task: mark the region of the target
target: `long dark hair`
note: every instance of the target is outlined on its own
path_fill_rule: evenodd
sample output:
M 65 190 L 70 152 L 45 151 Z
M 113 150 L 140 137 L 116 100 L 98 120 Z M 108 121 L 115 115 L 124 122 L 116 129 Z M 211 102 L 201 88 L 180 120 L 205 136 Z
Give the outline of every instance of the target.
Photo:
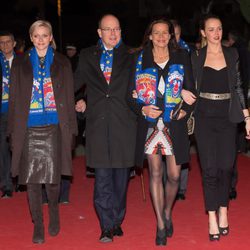
M 152 46 L 152 42 L 149 37 L 152 35 L 152 32 L 154 25 L 159 24 L 165 24 L 168 26 L 169 30 L 169 34 L 171 35 L 168 45 L 169 50 L 171 51 L 179 49 L 179 47 L 175 38 L 174 29 L 174 28 L 170 20 L 164 18 L 160 18 L 160 19 L 153 20 L 148 26 L 144 34 L 144 36 L 141 45 L 137 48 L 130 50 L 133 52 L 139 51 L 146 47 L 147 46 Z

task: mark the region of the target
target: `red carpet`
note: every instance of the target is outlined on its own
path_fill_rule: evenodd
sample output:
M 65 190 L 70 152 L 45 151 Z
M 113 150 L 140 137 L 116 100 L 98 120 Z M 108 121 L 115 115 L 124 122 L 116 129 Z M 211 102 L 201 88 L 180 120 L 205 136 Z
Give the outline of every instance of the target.
M 124 236 L 120 238 L 115 238 L 113 243 L 102 244 L 97 241 L 100 233 L 98 221 L 93 206 L 93 189 L 94 179 L 85 177 L 84 159 L 79 157 L 74 160 L 74 182 L 71 189 L 70 205 L 60 205 L 61 221 L 61 233 L 55 238 L 49 236 L 46 229 L 46 240 L 45 244 L 39 245 L 32 244 L 31 240 L 33 229 L 28 209 L 26 198 L 26 193 L 15 193 L 12 199 L 4 200 L 0 199 L 0 250 L 17 250 L 40 249 L 52 250 L 56 249 L 65 250 L 91 249 L 130 250 L 141 250 L 160 249 L 154 245 L 156 224 L 153 210 L 150 199 L 148 188 L 148 179 L 147 170 L 144 168 L 144 173 L 146 189 L 146 202 L 143 202 L 140 181 L 138 176 L 130 181 L 128 196 L 128 202 L 126 218 L 123 224 Z M 230 233 L 228 237 L 221 238 L 220 242 L 209 242 L 208 238 L 207 223 L 207 217 L 204 211 L 201 181 L 196 155 L 192 155 L 191 168 L 188 187 L 187 197 L 185 201 L 178 201 L 175 206 L 173 214 L 174 228 L 174 236 L 168 240 L 167 248 L 173 250 L 203 250 L 207 249 L 234 250 L 246 250 L 250 249 L 250 204 L 249 194 L 250 186 L 249 176 L 250 158 L 243 156 L 239 156 L 239 171 L 238 196 L 237 200 L 231 202 L 230 207 L 229 219 L 230 223 Z M 47 206 L 44 204 L 44 212 L 45 228 L 48 224 Z

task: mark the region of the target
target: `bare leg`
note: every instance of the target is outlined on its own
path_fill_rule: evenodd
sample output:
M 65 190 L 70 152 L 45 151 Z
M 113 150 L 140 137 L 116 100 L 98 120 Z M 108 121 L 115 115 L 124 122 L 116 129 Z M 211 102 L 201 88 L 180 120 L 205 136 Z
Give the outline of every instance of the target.
M 212 235 L 212 239 L 209 240 L 218 240 L 219 238 L 219 230 L 217 220 L 216 211 L 208 211 L 209 221 L 209 235 Z
M 228 235 L 229 231 L 228 214 L 228 208 L 226 207 L 220 207 L 219 210 L 219 228 L 220 234 L 224 236 L 227 235 Z

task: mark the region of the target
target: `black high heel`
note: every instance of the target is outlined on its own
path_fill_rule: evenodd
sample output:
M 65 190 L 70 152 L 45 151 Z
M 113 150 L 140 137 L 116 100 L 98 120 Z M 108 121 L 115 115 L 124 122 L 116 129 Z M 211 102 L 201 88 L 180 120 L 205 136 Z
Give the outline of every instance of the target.
M 220 239 L 220 233 L 216 234 L 210 234 L 209 232 L 209 240 L 213 242 L 214 241 L 219 241 Z
M 227 236 L 229 233 L 229 226 L 225 227 L 219 227 L 219 229 L 220 235 L 225 236 Z
M 166 230 L 165 226 L 163 229 L 160 229 L 157 227 L 156 239 L 155 242 L 157 246 L 165 246 L 167 243 L 167 239 Z
M 172 218 L 171 217 L 168 221 L 164 215 L 164 222 L 166 229 L 166 234 L 168 238 L 169 236 L 169 238 L 173 236 L 174 229 L 173 226 Z

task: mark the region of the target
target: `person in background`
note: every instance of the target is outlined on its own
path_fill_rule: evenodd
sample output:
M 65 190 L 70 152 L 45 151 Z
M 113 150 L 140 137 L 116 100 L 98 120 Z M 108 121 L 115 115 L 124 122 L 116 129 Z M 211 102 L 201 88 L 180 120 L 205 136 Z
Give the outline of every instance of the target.
M 59 203 L 64 204 L 69 204 L 70 200 L 70 190 L 72 179 L 72 177 L 70 176 L 63 176 L 61 177 L 60 192 L 59 199 Z M 68 44 L 66 47 L 66 55 L 67 57 L 70 61 L 73 73 L 76 69 L 78 61 L 78 55 L 76 46 L 75 46 L 72 44 Z M 48 204 L 48 199 L 45 188 L 43 185 L 43 191 L 42 195 L 43 199 L 43 204 Z M 78 124 L 83 120 L 79 120 L 77 115 L 78 128 L 79 134 L 77 137 L 82 137 L 82 127 L 84 126 L 79 126 L 83 124 Z M 75 98 L 77 99 L 78 98 L 79 100 L 79 97 Z
M 126 101 L 126 95 L 129 81 L 131 61 L 131 56 L 121 37 L 121 29 L 119 21 L 114 15 L 108 14 L 102 17 L 99 22 L 97 31 L 100 38 L 97 45 L 88 48 L 81 51 L 79 59 L 79 63 L 75 75 L 75 89 L 76 91 L 86 84 L 87 107 L 86 112 L 86 157 L 87 165 L 95 169 L 94 200 L 95 209 L 99 218 L 101 229 L 101 233 L 99 241 L 104 243 L 113 241 L 113 236 L 123 236 L 123 231 L 121 225 L 124 219 L 126 208 L 126 200 L 127 190 L 130 173 L 130 168 L 134 166 L 134 157 L 136 133 L 136 117 L 129 108 Z M 76 103 L 76 111 L 81 112 L 85 111 L 85 102 L 81 100 Z
M 70 200 L 69 199 L 70 190 L 72 179 L 72 177 L 66 176 L 62 176 L 61 183 L 59 199 L 59 203 L 66 204 L 68 204 Z M 73 44 L 68 44 L 66 47 L 66 55 L 70 61 L 72 68 L 73 73 L 74 73 L 77 67 L 79 56 L 77 51 L 77 47 Z M 77 119 L 79 135 L 81 137 L 83 132 L 82 131 L 83 127 L 84 129 L 84 124 L 82 124 L 82 120 L 79 120 L 77 115 Z
M 248 99 L 249 77 L 248 71 L 249 65 L 249 52 L 247 48 L 247 44 L 241 36 L 239 32 L 235 30 L 231 30 L 228 34 L 228 45 L 237 49 L 239 56 L 239 68 L 241 76 L 242 82 L 242 86 L 245 99 L 245 102 L 248 103 Z M 244 122 L 238 124 L 237 135 L 237 153 L 242 152 L 247 152 L 247 141 L 245 137 L 245 129 Z M 236 185 L 237 183 L 238 178 L 237 163 L 237 156 L 236 158 L 233 170 L 232 182 L 231 186 L 230 195 L 230 199 L 236 199 L 237 195 Z
M 246 138 L 250 139 L 250 118 L 241 85 L 240 73 L 238 69 L 239 57 L 236 49 L 232 48 L 223 47 L 221 43 L 222 39 L 222 24 L 220 18 L 211 14 L 205 16 L 201 23 L 200 30 L 201 34 L 206 40 L 207 45 L 198 51 L 191 54 L 193 74 L 197 83 L 197 97 L 196 106 L 194 111 L 195 121 L 195 134 L 201 166 L 205 203 L 205 207 L 208 213 L 208 228 L 210 241 L 218 241 L 221 236 L 225 236 L 229 234 L 228 208 L 229 204 L 229 194 L 232 174 L 236 153 L 236 135 L 237 123 L 245 121 Z
M 188 179 L 189 169 L 189 163 L 186 163 L 181 166 L 180 181 L 178 192 L 176 196 L 176 200 L 185 200 L 185 195 L 187 188 Z M 178 21 L 176 20 L 171 20 L 171 24 L 172 23 L 174 27 L 174 31 L 175 37 L 177 42 L 180 47 L 181 48 L 187 50 L 190 54 L 190 48 L 188 44 L 181 38 L 181 27 Z
M 186 121 L 186 116 L 190 113 L 193 107 L 184 102 L 183 105 L 174 117 L 173 112 L 181 102 L 181 94 L 183 87 L 189 91 L 194 91 L 194 84 L 192 73 L 190 58 L 188 52 L 182 49 L 177 45 L 172 24 L 169 20 L 163 19 L 159 19 L 151 22 L 146 30 L 142 44 L 135 54 L 135 58 L 133 68 L 128 94 L 128 102 L 131 108 L 137 115 L 136 166 L 143 166 L 144 156 L 145 154 L 148 160 L 150 179 L 150 190 L 157 221 L 157 225 L 155 245 L 167 245 L 167 237 L 172 237 L 173 233 L 172 210 L 178 189 L 179 183 L 181 165 L 189 161 L 189 140 Z M 163 182 L 163 167 L 167 167 L 167 181 L 164 191 Z M 162 165 L 162 156 L 166 156 L 166 164 Z
M 25 40 L 23 38 L 19 37 L 15 39 L 17 40 L 16 41 L 15 52 L 17 56 L 22 55 L 24 54 L 25 50 L 25 45 L 26 47 L 25 42 Z
M 190 52 L 190 48 L 188 44 L 181 38 L 181 26 L 177 20 L 171 20 L 172 25 L 173 23 L 174 28 L 174 32 L 177 43 L 180 47 L 180 48 L 185 49 L 189 52 Z
M 72 70 L 74 73 L 76 69 L 78 64 L 79 59 L 79 55 L 77 49 L 77 47 L 73 44 L 68 44 L 66 47 L 66 55 L 70 61 L 72 66 Z
M 12 159 L 11 170 L 13 177 L 18 176 L 18 182 L 27 186 L 28 202 L 34 227 L 32 242 L 41 244 L 45 241 L 44 232 L 42 200 L 42 186 L 44 183 L 48 197 L 48 203 L 49 219 L 48 232 L 50 236 L 56 236 L 60 230 L 60 225 L 58 201 L 60 186 L 61 175 L 72 176 L 72 141 L 77 132 L 77 125 L 74 107 L 73 75 L 69 60 L 63 55 L 57 52 L 53 36 L 51 24 L 44 20 L 38 20 L 31 25 L 29 30 L 30 38 L 34 46 L 30 49 L 22 56 L 16 57 L 12 64 L 11 78 L 8 121 L 8 129 L 7 133 L 11 139 Z
M 11 176 L 11 155 L 9 142 L 7 139 L 7 121 L 9 106 L 9 98 L 10 78 L 11 68 L 13 60 L 15 56 L 14 48 L 16 44 L 14 36 L 11 32 L 7 31 L 0 31 L 0 69 L 1 73 L 0 84 L 1 93 L 0 108 L 1 113 L 0 116 L 0 185 L 2 192 L 2 198 L 11 198 L 13 191 L 13 184 Z

